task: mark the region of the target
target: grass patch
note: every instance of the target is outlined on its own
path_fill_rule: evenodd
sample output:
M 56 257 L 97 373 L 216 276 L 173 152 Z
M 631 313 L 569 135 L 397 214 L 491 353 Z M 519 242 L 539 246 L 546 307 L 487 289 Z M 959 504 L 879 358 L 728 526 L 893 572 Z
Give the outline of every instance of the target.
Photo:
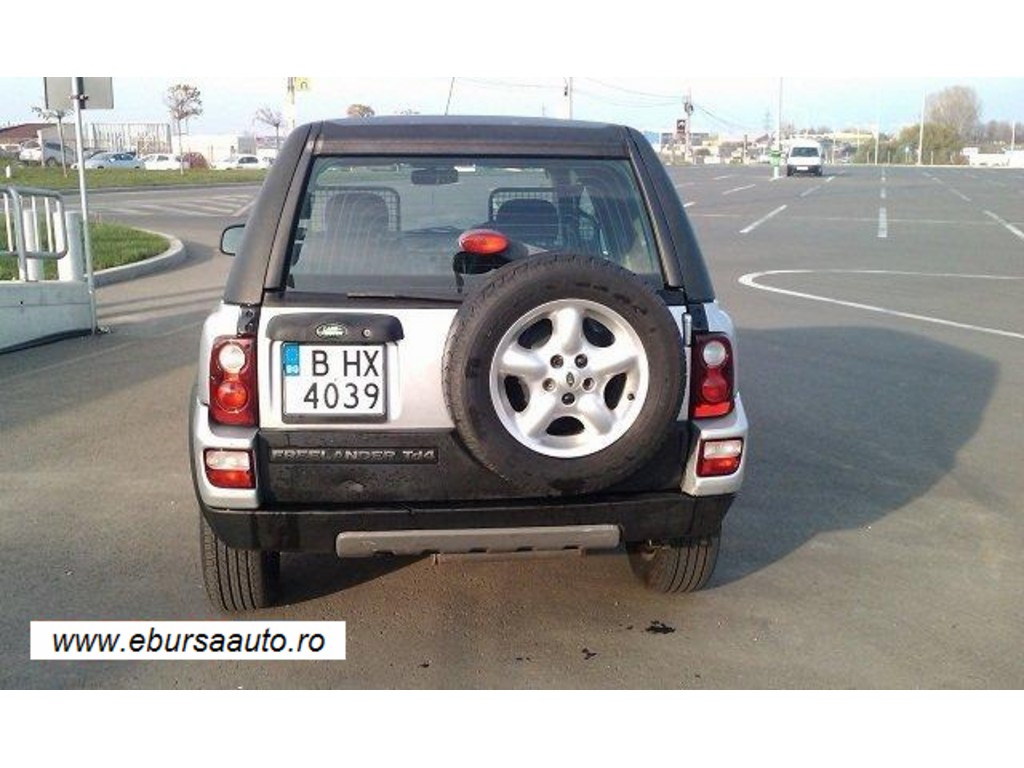
M 129 169 L 86 169 L 85 174 L 88 189 L 124 187 L 162 187 L 167 186 L 260 183 L 267 175 L 267 170 L 187 170 L 183 173 L 176 171 L 152 171 Z M 78 171 L 68 168 L 66 177 L 61 168 L 22 165 L 0 159 L 0 185 L 18 186 L 77 192 L 78 188 Z M 10 164 L 12 177 L 6 178 L 4 170 Z
M 89 226 L 92 250 L 94 272 L 100 270 L 132 263 L 152 257 L 164 252 L 169 248 L 169 241 L 164 237 L 117 224 L 92 222 Z M 18 266 L 16 257 L 0 257 L 0 280 L 16 280 L 18 276 Z M 44 270 L 44 279 L 57 279 L 57 266 L 55 262 L 46 262 Z M 2 229 L 6 224 L 0 216 L 0 248 L 6 239 Z

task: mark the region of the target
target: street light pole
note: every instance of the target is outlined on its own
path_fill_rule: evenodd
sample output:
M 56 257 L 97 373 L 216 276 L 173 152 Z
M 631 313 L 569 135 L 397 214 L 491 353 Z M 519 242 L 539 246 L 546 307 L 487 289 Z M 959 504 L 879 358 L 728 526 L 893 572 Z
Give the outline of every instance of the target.
M 84 78 L 72 77 L 72 98 L 75 115 L 76 143 L 76 153 L 79 181 L 79 190 L 82 221 L 82 231 L 87 289 L 90 303 L 91 331 L 94 335 L 98 333 L 97 312 L 93 266 L 93 260 L 89 227 L 87 192 L 84 165 L 82 109 L 87 96 L 84 91 Z

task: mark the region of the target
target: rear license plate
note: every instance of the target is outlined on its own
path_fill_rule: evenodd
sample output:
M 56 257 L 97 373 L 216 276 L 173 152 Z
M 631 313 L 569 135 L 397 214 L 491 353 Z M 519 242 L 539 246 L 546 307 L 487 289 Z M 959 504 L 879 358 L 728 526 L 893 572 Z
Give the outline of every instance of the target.
M 383 418 L 386 414 L 386 391 L 385 347 L 381 345 L 319 345 L 286 343 L 282 345 L 283 410 L 284 416 Z

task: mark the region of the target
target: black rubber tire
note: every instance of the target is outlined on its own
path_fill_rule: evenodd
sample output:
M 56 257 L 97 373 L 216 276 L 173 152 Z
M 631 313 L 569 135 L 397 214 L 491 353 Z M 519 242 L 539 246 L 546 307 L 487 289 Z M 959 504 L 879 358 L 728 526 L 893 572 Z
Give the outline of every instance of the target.
M 219 610 L 230 613 L 265 608 L 274 604 L 279 580 L 280 556 L 277 552 L 238 549 L 227 546 L 218 538 L 200 511 L 200 530 L 201 562 L 204 585 L 210 600 Z
M 513 262 L 495 271 L 460 307 L 448 336 L 444 357 L 444 389 L 447 406 L 462 442 L 478 461 L 521 491 L 533 495 L 560 496 L 591 493 L 619 482 L 642 467 L 659 449 L 675 425 L 687 383 L 682 342 L 678 325 L 656 292 L 630 272 L 604 259 L 576 254 L 549 253 Z M 633 328 L 642 342 L 649 369 L 649 384 L 646 398 L 633 423 L 613 443 L 590 455 L 566 458 L 545 455 L 519 442 L 502 424 L 490 397 L 489 376 L 491 362 L 503 335 L 530 311 L 549 302 L 569 299 L 593 302 L 613 310 Z
M 712 576 L 717 560 L 720 544 L 720 533 L 709 536 L 654 544 L 648 542 L 628 545 L 627 550 L 631 567 L 635 575 L 650 590 L 662 593 L 687 593 L 702 589 Z

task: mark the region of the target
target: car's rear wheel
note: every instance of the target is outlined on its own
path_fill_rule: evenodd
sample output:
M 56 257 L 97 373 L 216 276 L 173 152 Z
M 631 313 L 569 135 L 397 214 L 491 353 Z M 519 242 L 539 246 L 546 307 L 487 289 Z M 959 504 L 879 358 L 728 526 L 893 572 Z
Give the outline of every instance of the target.
M 223 612 L 234 612 L 252 610 L 268 607 L 274 603 L 279 582 L 280 556 L 277 552 L 239 549 L 227 546 L 216 535 L 204 516 L 200 513 L 200 535 L 202 572 L 205 588 L 212 603 Z
M 717 560 L 720 544 L 720 533 L 707 536 L 663 542 L 644 542 L 627 545 L 627 549 L 631 567 L 635 575 L 652 591 L 664 593 L 686 593 L 702 589 L 712 576 Z
M 664 443 L 678 416 L 686 383 L 679 327 L 659 296 L 633 274 L 605 260 L 576 254 L 548 254 L 505 265 L 461 306 L 450 333 L 445 354 L 445 393 L 448 407 L 463 442 L 476 459 L 525 493 L 548 495 L 586 494 L 611 485 L 641 468 Z

